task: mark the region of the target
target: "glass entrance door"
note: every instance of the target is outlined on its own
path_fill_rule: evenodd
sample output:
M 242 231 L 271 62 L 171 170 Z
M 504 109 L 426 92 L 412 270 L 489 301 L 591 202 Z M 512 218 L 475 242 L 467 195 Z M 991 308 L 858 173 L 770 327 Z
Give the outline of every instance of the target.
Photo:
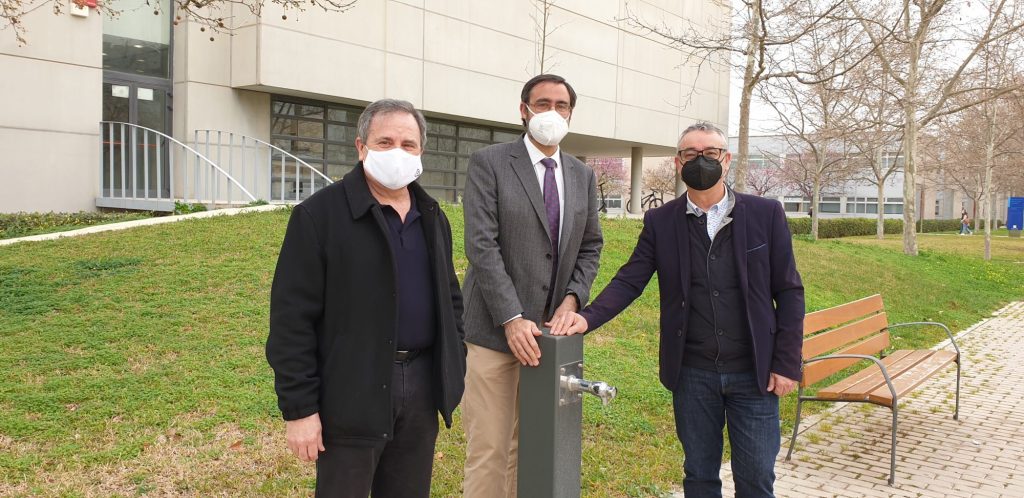
M 159 134 L 169 134 L 170 124 L 170 89 L 167 83 L 130 78 L 106 77 L 103 86 L 103 120 L 108 123 L 102 127 L 103 165 L 103 195 L 109 197 L 154 198 L 168 198 L 170 186 L 167 139 Z M 136 125 L 145 128 L 138 128 L 128 125 Z
M 159 134 L 170 134 L 171 101 L 172 9 L 156 8 L 147 0 L 125 0 L 118 3 L 120 15 L 103 19 L 103 121 L 118 124 L 104 124 L 102 128 L 103 160 L 103 196 L 129 198 L 169 198 L 170 185 L 167 140 Z

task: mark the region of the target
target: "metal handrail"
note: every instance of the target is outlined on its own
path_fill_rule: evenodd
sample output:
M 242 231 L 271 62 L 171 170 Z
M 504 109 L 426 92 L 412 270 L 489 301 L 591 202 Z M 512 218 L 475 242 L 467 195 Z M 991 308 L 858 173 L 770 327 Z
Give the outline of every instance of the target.
M 212 157 L 211 147 L 215 148 L 218 159 L 223 157 L 223 148 L 227 148 L 227 166 L 230 171 L 234 171 L 236 149 L 240 148 L 242 179 L 246 179 L 246 171 L 253 171 L 251 187 L 254 191 L 263 192 L 260 186 L 261 178 L 265 178 L 268 200 L 274 202 L 286 202 L 299 201 L 304 197 L 300 186 L 307 180 L 310 188 L 308 195 L 317 192 L 317 182 L 322 181 L 328 185 L 335 181 L 299 157 L 277 146 L 257 138 L 234 132 L 210 129 L 195 129 L 193 144 L 197 150 L 204 146 L 207 154 Z M 251 142 L 255 147 L 264 146 L 270 151 L 265 165 L 260 166 L 258 158 L 249 164 L 247 157 Z M 285 179 L 290 172 L 295 180 L 294 189 L 285 189 Z M 274 190 L 273 181 L 275 170 L 280 174 L 278 188 Z M 294 169 L 288 163 L 289 158 L 294 165 Z M 280 159 L 275 165 L 275 157 Z
M 335 181 L 300 158 L 283 149 L 272 144 L 254 137 L 240 134 L 236 134 L 241 138 L 254 141 L 288 157 L 308 168 L 328 182 L 332 183 Z M 201 132 L 211 133 L 214 132 L 221 132 L 220 130 L 204 129 L 199 129 L 195 130 L 196 137 Z M 232 132 L 226 132 L 229 133 L 235 134 Z
M 245 186 L 206 155 L 167 134 L 151 128 L 131 123 L 115 121 L 100 121 L 100 137 L 102 150 L 104 140 L 109 140 L 106 149 L 110 155 L 107 166 L 110 174 L 108 179 L 109 197 L 116 198 L 136 198 L 138 159 L 137 149 L 139 144 L 136 130 L 143 130 L 143 147 L 150 148 L 148 132 L 173 144 L 177 145 L 197 159 L 194 164 L 197 168 L 201 164 L 207 166 L 221 175 L 229 182 L 229 203 L 231 183 L 238 188 L 250 202 L 258 200 Z M 150 198 L 148 191 L 150 163 L 148 153 L 143 156 L 143 175 L 146 186 L 144 199 L 173 200 L 175 187 L 175 163 L 171 147 L 167 148 L 169 173 L 166 178 L 169 195 L 164 197 L 162 188 L 164 177 L 162 170 L 163 158 L 159 141 L 155 141 L 153 146 L 157 152 L 156 163 L 157 195 Z M 121 176 L 120 181 L 121 187 L 120 196 L 114 195 L 115 172 L 114 165 L 114 127 L 120 127 Z M 131 155 L 132 197 L 128 196 L 127 180 L 128 176 L 128 153 L 125 144 L 129 140 L 132 145 Z M 211 192 L 207 183 L 208 202 L 217 203 L 217 187 Z M 199 201 L 198 186 L 198 168 L 196 174 L 197 179 L 193 187 L 194 199 Z M 187 200 L 187 177 L 185 180 L 181 197 Z M 103 188 L 103 175 L 101 174 L 101 193 Z M 131 135 L 126 134 L 126 130 L 131 130 Z M 101 150 L 101 172 L 103 167 Z

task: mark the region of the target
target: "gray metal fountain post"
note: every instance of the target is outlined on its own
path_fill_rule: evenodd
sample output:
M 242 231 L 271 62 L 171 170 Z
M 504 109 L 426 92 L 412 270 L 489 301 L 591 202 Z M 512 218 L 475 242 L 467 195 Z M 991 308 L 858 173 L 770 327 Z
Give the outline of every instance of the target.
M 537 367 L 521 367 L 520 380 L 520 420 L 518 460 L 518 496 L 522 498 L 578 498 L 581 492 L 582 438 L 582 400 L 584 392 L 598 396 L 606 406 L 616 395 L 616 389 L 603 382 L 593 382 L 583 378 L 583 335 L 552 336 L 545 334 L 537 338 L 541 351 L 541 364 Z

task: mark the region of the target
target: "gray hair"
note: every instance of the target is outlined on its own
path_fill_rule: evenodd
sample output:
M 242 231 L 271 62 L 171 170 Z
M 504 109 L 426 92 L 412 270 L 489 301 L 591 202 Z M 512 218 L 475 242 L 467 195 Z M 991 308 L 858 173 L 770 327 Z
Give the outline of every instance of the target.
M 728 148 L 728 139 L 724 131 L 708 121 L 698 121 L 691 125 L 683 131 L 678 140 L 677 145 L 682 142 L 683 138 L 689 133 L 696 131 L 708 132 L 717 134 L 722 138 L 724 146 Z
M 421 149 L 425 149 L 427 136 L 425 119 L 421 112 L 416 109 L 410 102 L 396 99 L 382 99 L 372 103 L 365 108 L 358 119 L 357 126 L 357 135 L 363 143 L 367 143 L 370 126 L 374 118 L 378 116 L 399 112 L 407 113 L 413 116 L 416 121 L 419 128 L 421 141 L 420 143 Z

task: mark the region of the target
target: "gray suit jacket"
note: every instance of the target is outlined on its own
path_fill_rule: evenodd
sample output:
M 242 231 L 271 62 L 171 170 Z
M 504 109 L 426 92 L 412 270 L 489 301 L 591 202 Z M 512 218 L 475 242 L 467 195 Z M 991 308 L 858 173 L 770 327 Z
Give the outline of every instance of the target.
M 464 324 L 467 342 L 498 351 L 510 353 L 501 324 L 519 313 L 542 326 L 567 294 L 576 294 L 582 308 L 588 301 L 591 286 L 598 270 L 600 252 L 603 242 L 598 216 L 599 202 L 596 192 L 596 178 L 593 170 L 571 155 L 561 154 L 564 183 L 564 211 L 559 242 L 558 269 L 551 303 L 547 302 L 553 261 L 542 192 L 526 147 L 522 140 L 482 148 L 471 156 L 464 196 L 465 228 L 465 252 L 470 264 L 463 285 L 465 303 Z

